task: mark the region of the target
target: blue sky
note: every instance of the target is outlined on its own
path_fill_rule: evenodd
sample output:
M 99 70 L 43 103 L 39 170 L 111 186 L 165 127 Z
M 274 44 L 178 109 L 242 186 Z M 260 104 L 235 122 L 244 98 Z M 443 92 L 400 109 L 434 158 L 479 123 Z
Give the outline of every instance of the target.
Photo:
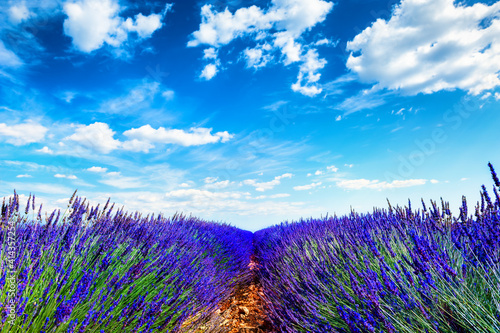
M 38 1 L 3 1 L 0 8 L 0 197 L 10 196 L 15 189 L 24 196 L 35 193 L 46 209 L 65 208 L 68 199 L 75 189 L 92 203 L 105 202 L 108 197 L 127 210 L 170 214 L 180 211 L 206 219 L 226 222 L 251 231 L 283 221 L 328 214 L 370 211 L 374 206 L 386 208 L 386 197 L 394 204 L 444 197 L 457 209 L 463 193 L 473 204 L 479 197 L 480 184 L 492 185 L 486 164 L 490 161 L 500 169 L 500 149 L 497 142 L 500 119 L 500 2 L 433 0 L 371 1 L 276 0 L 266 1 L 122 1 L 118 0 Z

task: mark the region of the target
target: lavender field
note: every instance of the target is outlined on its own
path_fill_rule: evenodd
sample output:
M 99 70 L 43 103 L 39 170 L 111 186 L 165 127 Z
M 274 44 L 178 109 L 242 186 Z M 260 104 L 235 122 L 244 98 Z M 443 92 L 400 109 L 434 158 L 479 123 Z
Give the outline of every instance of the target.
M 453 216 L 446 202 L 432 202 L 417 209 L 408 206 L 377 209 L 368 214 L 353 213 L 343 217 L 329 216 L 319 219 L 302 219 L 297 222 L 285 222 L 253 233 L 230 226 L 179 215 L 167 217 L 117 211 L 107 202 L 103 208 L 89 206 L 81 197 L 72 197 L 66 213 L 54 212 L 44 219 L 37 208 L 35 196 L 31 196 L 25 206 L 16 193 L 2 204 L 2 256 L 0 285 L 1 332 L 229 332 L 227 325 L 207 326 L 220 312 L 220 306 L 237 290 L 249 284 L 250 266 L 254 265 L 263 300 L 263 309 L 275 332 L 500 332 L 500 182 L 490 163 L 494 184 L 492 197 L 483 185 L 475 211 L 469 212 L 465 197 L 458 216 Z M 252 332 L 264 332 L 258 327 Z

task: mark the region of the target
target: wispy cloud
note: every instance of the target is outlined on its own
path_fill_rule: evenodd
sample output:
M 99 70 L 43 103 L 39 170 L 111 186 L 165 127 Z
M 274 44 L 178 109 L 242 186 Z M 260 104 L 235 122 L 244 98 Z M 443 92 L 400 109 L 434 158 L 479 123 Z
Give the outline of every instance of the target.
M 141 188 L 146 186 L 141 180 L 140 178 L 136 177 L 123 176 L 120 172 L 108 172 L 99 182 L 107 185 L 121 189 L 126 189 Z
M 292 188 L 296 191 L 299 191 L 310 190 L 323 184 L 321 183 L 323 182 L 315 182 L 317 183 L 312 183 L 307 185 L 295 186 Z
M 241 182 L 245 185 L 249 185 L 255 187 L 255 190 L 260 192 L 264 192 L 264 191 L 273 189 L 277 185 L 281 184 L 281 180 L 285 178 L 291 178 L 294 176 L 290 173 L 286 173 L 280 176 L 276 176 L 272 181 L 264 182 L 258 182 L 257 180 L 253 179 L 248 179 Z
M 20 174 L 15 177 L 17 178 L 31 178 L 33 177 L 29 174 Z
M 73 175 L 57 174 L 55 174 L 54 177 L 57 178 L 61 178 L 73 180 L 77 179 L 77 176 Z
M 131 87 L 127 89 L 127 92 L 123 95 L 108 99 L 101 103 L 100 107 L 95 111 L 107 114 L 126 114 L 130 115 L 146 109 L 150 108 L 156 95 L 161 92 L 160 82 L 149 81 L 145 81 L 133 82 L 132 84 L 128 83 Z M 171 93 L 167 93 L 166 97 L 173 98 L 173 90 Z M 166 92 L 162 92 L 163 95 Z
M 357 179 L 351 180 L 341 180 L 336 183 L 337 187 L 353 190 L 370 189 L 374 189 L 379 190 L 399 188 L 418 186 L 426 184 L 427 180 L 425 179 L 417 179 L 399 180 L 395 180 L 391 182 L 381 181 L 377 180 Z

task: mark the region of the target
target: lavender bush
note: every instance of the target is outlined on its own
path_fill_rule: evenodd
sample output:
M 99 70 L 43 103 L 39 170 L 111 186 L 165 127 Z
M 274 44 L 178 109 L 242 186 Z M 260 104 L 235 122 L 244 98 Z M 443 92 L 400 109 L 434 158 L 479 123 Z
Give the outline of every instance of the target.
M 2 205 L 1 217 L 0 312 L 0 332 L 176 332 L 190 330 L 186 323 L 198 325 L 209 318 L 220 302 L 228 298 L 234 288 L 245 281 L 251 250 L 252 233 L 226 225 L 206 222 L 195 218 L 178 215 L 169 218 L 153 215 L 144 217 L 137 213 L 128 213 L 121 210 L 114 212 L 107 202 L 104 208 L 91 207 L 78 197 L 72 198 L 65 214 L 54 212 L 44 219 L 35 213 L 35 197 L 30 197 L 25 209 L 20 209 L 19 196 L 15 195 Z M 15 249 L 14 268 L 18 292 L 10 293 L 6 287 L 8 254 Z M 15 225 L 16 249 L 9 248 L 6 225 Z M 9 306 L 15 304 L 15 322 L 9 320 Z
M 270 318 L 280 332 L 500 332 L 500 199 L 498 193 L 500 183 L 493 167 L 489 164 L 495 185 L 493 201 L 483 185 L 481 197 L 473 215 L 468 213 L 465 197 L 458 217 L 452 217 L 448 204 L 432 202 L 428 209 L 422 201 L 423 209 L 413 210 L 410 203 L 405 207 L 391 207 L 387 210 L 376 209 L 370 214 L 358 214 L 353 212 L 348 216 L 306 220 L 278 225 L 257 232 L 254 237 L 256 255 L 260 265 L 259 273 Z

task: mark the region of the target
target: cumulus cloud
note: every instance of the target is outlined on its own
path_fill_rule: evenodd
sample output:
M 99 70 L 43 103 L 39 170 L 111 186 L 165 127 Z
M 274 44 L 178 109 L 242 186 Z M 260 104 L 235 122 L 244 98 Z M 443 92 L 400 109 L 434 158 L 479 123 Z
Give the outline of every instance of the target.
M 209 49 L 217 49 L 227 45 L 239 38 L 245 38 L 254 40 L 258 45 L 251 48 L 245 48 L 241 54 L 241 58 L 245 60 L 247 68 L 259 68 L 271 63 L 277 53 L 281 54 L 278 60 L 287 65 L 294 63 L 301 63 L 297 81 L 292 86 L 293 90 L 308 96 L 314 96 L 320 93 L 321 89 L 317 83 L 320 77 L 319 70 L 325 66 L 327 60 L 319 59 L 314 43 L 304 44 L 302 34 L 324 20 L 333 7 L 333 3 L 321 0 L 272 0 L 271 7 L 264 9 L 254 5 L 240 8 L 233 13 L 227 8 L 219 13 L 209 3 L 201 8 L 201 23 L 198 30 L 192 33 L 188 46 L 193 47 L 201 45 L 207 45 Z M 207 72 L 203 77 L 213 77 L 216 73 L 213 63 L 211 67 L 204 67 Z
M 89 53 L 100 48 L 105 44 L 118 49 L 125 42 L 130 39 L 131 33 L 136 33 L 139 40 L 151 37 L 154 32 L 162 27 L 162 20 L 172 5 L 168 3 L 162 13 L 153 13 L 147 16 L 140 13 L 133 18 L 129 17 L 125 19 L 119 15 L 125 8 L 120 7 L 117 0 L 81 0 L 79 1 L 69 1 L 64 4 L 63 9 L 67 17 L 64 22 L 64 31 L 66 35 L 72 38 L 74 47 L 81 52 Z
M 155 129 L 149 125 L 145 125 L 139 128 L 135 128 L 125 131 L 123 134 L 129 138 L 138 140 L 144 142 L 170 144 L 178 144 L 184 146 L 194 146 L 220 142 L 224 143 L 230 140 L 234 136 L 226 131 L 222 132 L 211 133 L 212 129 L 210 128 L 192 128 L 188 131 L 177 129 L 166 129 L 162 127 Z
M 44 148 L 38 149 L 35 151 L 37 152 L 51 155 L 54 154 L 54 151 L 47 146 L 42 147 Z
M 270 44 L 266 43 L 265 44 L 257 46 L 253 48 L 246 48 L 243 52 L 243 59 L 245 60 L 247 68 L 251 68 L 258 69 L 264 67 L 272 60 L 272 56 L 268 53 L 271 51 L 272 47 Z
M 107 171 L 107 168 L 95 166 L 93 166 L 87 169 L 86 170 L 91 172 L 98 173 L 103 173 Z
M 304 57 L 304 61 L 301 65 L 296 83 L 292 84 L 292 90 L 297 91 L 304 95 L 309 96 L 314 96 L 320 93 L 323 90 L 314 84 L 319 81 L 321 74 L 317 72 L 326 65 L 326 59 L 318 59 L 318 54 L 316 50 L 311 49 L 306 53 Z M 305 81 L 306 83 L 305 85 L 301 84 Z
M 17 24 L 18 24 L 25 20 L 29 18 L 32 14 L 28 8 L 27 9 L 26 3 L 23 1 L 19 3 L 10 7 L 9 8 L 8 13 L 9 19 L 12 23 Z
M 207 81 L 212 79 L 217 73 L 218 71 L 217 64 L 215 64 L 211 63 L 206 65 L 201 72 L 199 77 L 202 79 L 207 80 Z
M 337 172 L 338 170 L 338 168 L 334 165 L 330 166 L 327 166 L 327 170 L 331 172 Z
M 380 190 L 398 188 L 417 186 L 426 184 L 427 180 L 425 179 L 417 179 L 399 180 L 395 180 L 391 182 L 381 181 L 377 180 L 357 179 L 352 180 L 342 180 L 336 183 L 337 186 L 341 188 L 353 190 L 358 190 L 367 188 Z
M 249 185 L 255 187 L 255 190 L 260 192 L 264 192 L 264 191 L 273 189 L 277 185 L 281 184 L 281 180 L 285 178 L 291 178 L 294 176 L 290 173 L 286 173 L 279 176 L 276 176 L 272 181 L 266 182 L 258 182 L 257 180 L 253 179 L 248 179 L 243 181 L 244 186 L 245 185 Z
M 214 60 L 218 58 L 218 53 L 217 49 L 213 48 L 208 48 L 204 50 L 204 54 L 203 59 L 211 60 L 212 59 Z
M 306 185 L 298 186 L 294 186 L 293 189 L 297 191 L 311 190 L 312 189 L 318 186 L 322 185 L 322 182 L 315 182 L 317 183 L 313 183 Z
M 36 142 L 39 142 L 43 140 L 48 130 L 47 128 L 33 121 L 26 121 L 28 122 L 12 125 L 8 125 L 4 123 L 0 123 L 0 139 L 2 138 L 8 143 L 18 146 L 24 145 Z
M 115 132 L 110 128 L 108 124 L 100 122 L 96 122 L 89 125 L 78 125 L 76 128 L 75 133 L 63 139 L 66 140 L 78 143 L 82 147 L 101 153 L 106 154 L 119 148 L 121 144 L 119 140 L 114 139 Z
M 63 141 L 68 142 L 75 142 L 81 147 L 98 153 L 107 154 L 119 149 L 128 151 L 148 153 L 150 149 L 155 148 L 155 144 L 175 144 L 185 146 L 196 146 L 219 142 L 225 143 L 235 136 L 225 131 L 212 134 L 212 128 L 192 128 L 188 131 L 177 129 L 166 129 L 162 127 L 155 129 L 149 125 L 145 125 L 139 128 L 132 128 L 122 133 L 129 140 L 120 141 L 114 137 L 116 132 L 111 129 L 107 123 L 97 122 L 89 125 L 79 125 L 73 126 L 76 128 L 73 134 L 64 138 Z M 38 152 L 50 153 L 54 153 L 47 147 L 45 147 Z M 68 146 L 64 142 L 60 142 L 61 147 Z M 1 123 L 0 125 L 0 136 L 1 134 Z
M 499 73 L 500 69 L 500 1 L 489 6 L 480 2 L 470 6 L 450 0 L 403 0 L 394 10 L 391 18 L 387 20 L 379 19 L 359 34 L 347 44 L 347 48 L 351 53 L 347 61 L 347 67 L 358 75 L 362 81 L 376 83 L 375 87 L 401 91 L 406 94 L 429 93 L 444 90 L 462 89 L 472 94 L 478 94 L 482 91 L 492 89 L 500 85 Z

